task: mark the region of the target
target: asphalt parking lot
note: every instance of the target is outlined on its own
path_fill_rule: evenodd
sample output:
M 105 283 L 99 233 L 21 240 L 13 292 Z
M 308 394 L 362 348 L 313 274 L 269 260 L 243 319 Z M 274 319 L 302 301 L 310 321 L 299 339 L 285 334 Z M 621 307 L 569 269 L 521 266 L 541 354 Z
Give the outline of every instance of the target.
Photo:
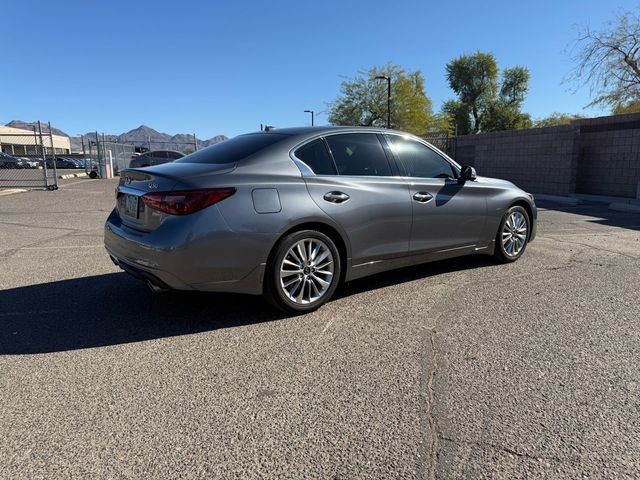
M 542 205 L 537 238 L 517 264 L 497 265 L 485 257 L 469 257 L 382 274 L 341 287 L 337 298 L 312 315 L 286 318 L 269 309 L 260 298 L 211 294 L 153 294 L 111 264 L 102 246 L 102 225 L 114 201 L 114 180 L 75 180 L 62 182 L 58 192 L 33 191 L 0 197 L 0 478 L 368 478 L 639 478 L 640 469 L 640 215 L 611 211 L 599 206 Z
M 79 175 L 85 173 L 84 169 L 55 169 L 50 168 L 45 172 L 42 168 L 38 169 L 28 169 L 0 169 L 0 191 L 11 188 L 32 187 L 39 187 L 45 184 L 44 177 L 45 173 L 48 179 L 48 184 L 53 184 L 56 176 L 67 175 Z

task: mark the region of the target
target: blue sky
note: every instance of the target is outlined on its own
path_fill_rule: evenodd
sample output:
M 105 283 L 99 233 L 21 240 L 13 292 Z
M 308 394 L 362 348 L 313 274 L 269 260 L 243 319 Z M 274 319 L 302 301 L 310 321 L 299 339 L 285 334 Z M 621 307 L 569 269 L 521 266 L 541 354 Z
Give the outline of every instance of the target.
M 572 45 L 578 25 L 600 26 L 622 10 L 636 8 L 640 3 L 620 0 L 491 1 L 445 2 L 421 1 L 227 1 L 223 2 L 183 0 L 179 2 L 109 0 L 105 2 L 35 0 L 7 2 L 2 8 L 3 49 L 0 82 L 0 124 L 15 119 L 48 121 L 72 135 L 94 130 L 117 134 L 145 124 L 169 134 L 195 132 L 201 139 L 224 133 L 229 136 L 258 129 L 261 122 L 281 126 L 305 125 L 310 121 L 304 109 L 318 110 L 317 124 L 326 123 L 325 106 L 338 95 L 341 78 L 355 75 L 359 69 L 391 62 L 424 72 L 427 92 L 437 111 L 443 101 L 453 96 L 444 78 L 446 63 L 454 57 L 478 50 L 494 52 L 501 67 L 523 65 L 531 70 L 531 85 L 525 109 L 537 118 L 556 111 L 596 115 L 606 112 L 582 108 L 590 102 L 586 88 L 574 94 L 561 82 L 572 66 L 566 49 Z

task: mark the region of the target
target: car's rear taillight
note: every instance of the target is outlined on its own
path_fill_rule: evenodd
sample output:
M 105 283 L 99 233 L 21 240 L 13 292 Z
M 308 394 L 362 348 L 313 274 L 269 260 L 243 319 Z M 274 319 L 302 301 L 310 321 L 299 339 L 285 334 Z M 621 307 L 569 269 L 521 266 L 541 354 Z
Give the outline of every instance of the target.
M 148 193 L 142 196 L 144 204 L 149 207 L 172 215 L 188 215 L 212 205 L 232 195 L 236 192 L 236 188 L 230 187 L 228 188 L 219 188 L 190 190 Z

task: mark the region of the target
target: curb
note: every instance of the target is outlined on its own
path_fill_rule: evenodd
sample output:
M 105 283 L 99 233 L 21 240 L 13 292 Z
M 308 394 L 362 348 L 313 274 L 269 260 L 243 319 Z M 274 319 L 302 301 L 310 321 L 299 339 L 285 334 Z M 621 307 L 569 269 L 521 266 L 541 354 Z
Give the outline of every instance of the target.
M 640 213 L 640 205 L 636 204 L 616 202 L 610 204 L 608 208 L 611 210 L 626 212 Z
M 581 200 L 577 198 L 561 196 L 544 194 L 533 194 L 535 201 L 541 200 L 542 201 L 549 201 L 569 205 L 578 205 L 583 204 Z
M 59 175 L 58 178 L 60 179 L 79 178 L 88 177 L 87 173 L 80 173 L 76 174 L 71 174 Z
M 611 196 L 607 196 L 584 194 L 569 194 L 570 197 L 582 200 L 586 202 L 600 203 L 609 205 L 610 204 L 630 204 L 640 206 L 640 198 L 632 198 Z

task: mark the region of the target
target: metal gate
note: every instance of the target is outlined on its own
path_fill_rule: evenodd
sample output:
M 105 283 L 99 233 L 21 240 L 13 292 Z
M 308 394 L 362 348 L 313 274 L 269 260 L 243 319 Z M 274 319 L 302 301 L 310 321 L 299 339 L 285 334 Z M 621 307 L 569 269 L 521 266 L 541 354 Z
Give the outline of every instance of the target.
M 0 131 L 0 188 L 44 188 L 48 190 L 54 190 L 58 188 L 57 181 L 56 148 L 50 126 L 43 131 L 43 127 L 38 121 L 38 125 L 33 127 L 33 133 L 14 132 L 14 129 Z
M 107 178 L 114 175 L 119 175 L 120 171 L 128 167 L 132 157 L 136 152 L 136 145 L 106 141 L 104 139 L 104 134 L 101 136 L 97 134 L 93 135 L 82 137 L 83 153 L 86 171 L 91 176 L 97 176 L 101 178 Z

